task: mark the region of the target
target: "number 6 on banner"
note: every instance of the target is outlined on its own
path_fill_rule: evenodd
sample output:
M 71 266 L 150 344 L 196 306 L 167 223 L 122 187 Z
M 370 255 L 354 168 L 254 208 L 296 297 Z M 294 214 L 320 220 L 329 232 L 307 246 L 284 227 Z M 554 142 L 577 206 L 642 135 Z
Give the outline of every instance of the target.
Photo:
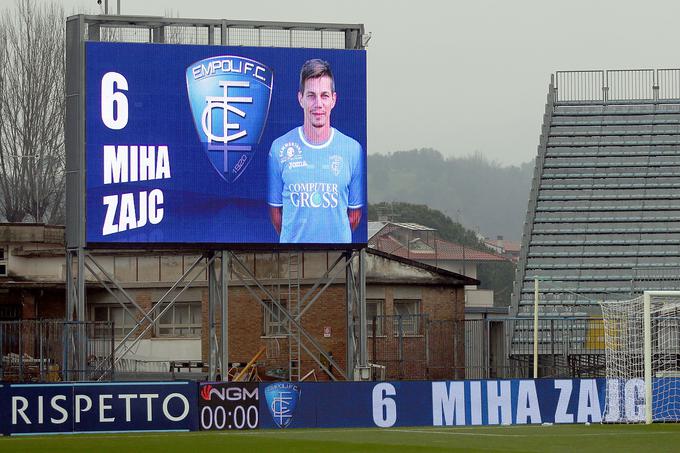
M 387 397 L 390 396 L 396 396 L 396 389 L 391 383 L 381 383 L 374 386 L 372 394 L 373 416 L 374 423 L 379 427 L 390 427 L 394 425 L 397 417 L 396 404 L 395 399 Z
M 128 91 L 128 83 L 126 79 L 122 74 L 115 72 L 108 72 L 102 77 L 101 86 L 101 114 L 103 123 L 110 129 L 118 130 L 122 129 L 127 125 L 128 119 L 128 99 L 122 91 Z M 114 91 L 115 88 L 120 91 Z

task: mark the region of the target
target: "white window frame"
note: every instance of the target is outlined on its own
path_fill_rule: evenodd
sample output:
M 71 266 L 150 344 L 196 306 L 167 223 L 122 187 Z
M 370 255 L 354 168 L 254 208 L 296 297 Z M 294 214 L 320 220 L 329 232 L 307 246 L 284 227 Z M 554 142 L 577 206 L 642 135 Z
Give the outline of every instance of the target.
M 418 336 L 422 335 L 421 316 L 421 299 L 395 299 L 393 302 L 395 319 L 394 317 L 394 328 L 395 336 L 399 336 L 398 315 L 402 315 L 402 327 L 404 336 Z M 396 307 L 402 307 L 401 311 Z M 403 307 L 406 307 L 405 313 Z
M 113 328 L 114 338 L 121 338 L 128 334 L 136 325 L 135 321 L 121 305 L 108 303 L 106 304 L 95 304 L 91 305 L 91 315 L 90 319 L 94 321 L 98 321 L 113 322 Z M 116 321 L 112 315 L 113 311 L 118 312 L 120 311 L 123 315 L 123 326 L 116 322 Z M 96 314 L 97 310 L 106 310 L 106 319 L 97 319 Z M 134 314 L 134 307 L 128 306 L 129 310 Z
M 367 313 L 366 317 L 367 327 L 367 338 L 373 337 L 373 315 L 369 316 L 368 311 L 368 305 L 375 305 L 376 307 L 375 313 L 376 319 L 376 336 L 384 336 L 384 330 L 383 326 L 384 320 L 384 315 L 385 299 L 378 299 L 372 298 L 370 299 L 366 299 Z
M 265 301 L 271 311 L 262 306 L 263 313 L 262 336 L 266 338 L 283 338 L 288 336 L 286 327 L 288 322 L 287 317 L 281 313 L 277 306 L 271 301 Z M 279 303 L 282 307 L 286 308 L 286 300 L 281 299 Z M 277 312 L 279 316 L 278 319 L 275 319 Z
M 159 317 L 160 313 L 168 306 L 164 304 L 156 310 L 157 319 L 154 330 L 156 337 L 163 338 L 200 338 L 202 331 L 202 303 L 199 301 L 177 301 L 172 306 L 162 317 Z M 178 310 L 188 308 L 188 322 L 181 323 L 178 319 Z M 169 318 L 170 322 L 164 323 L 165 317 Z M 196 323 L 196 315 L 198 319 Z
M 0 277 L 4 277 L 8 276 L 8 254 L 9 250 L 7 246 L 0 246 Z

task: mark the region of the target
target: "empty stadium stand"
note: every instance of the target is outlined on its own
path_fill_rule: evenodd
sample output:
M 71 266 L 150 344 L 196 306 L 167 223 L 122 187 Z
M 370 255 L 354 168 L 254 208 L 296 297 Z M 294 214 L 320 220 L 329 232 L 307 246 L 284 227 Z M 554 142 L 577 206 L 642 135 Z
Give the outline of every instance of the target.
M 541 324 L 539 330 L 539 361 L 557 363 L 564 360 L 575 374 L 600 375 L 603 370 L 603 353 L 599 301 L 631 299 L 645 290 L 680 290 L 680 69 L 639 70 L 561 71 L 551 77 L 522 240 L 522 246 L 511 302 L 511 314 L 520 318 L 532 316 L 535 278 L 539 280 Z M 533 328 L 517 321 L 509 340 L 511 362 L 528 364 L 532 356 Z M 569 332 L 554 328 L 548 318 L 573 318 Z
M 522 241 L 522 251 L 516 276 L 512 304 L 512 313 L 519 316 L 533 312 L 534 279 L 539 278 L 541 311 L 552 314 L 599 314 L 598 301 L 628 298 L 645 290 L 680 290 L 680 123 L 680 69 L 668 70 L 558 71 L 551 79 Z

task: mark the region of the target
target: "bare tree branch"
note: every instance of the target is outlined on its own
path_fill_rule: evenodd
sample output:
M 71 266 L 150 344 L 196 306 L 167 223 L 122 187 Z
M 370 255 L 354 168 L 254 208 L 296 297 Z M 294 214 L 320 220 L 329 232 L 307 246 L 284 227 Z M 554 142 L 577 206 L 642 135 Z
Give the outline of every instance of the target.
M 64 83 L 65 57 L 65 30 L 63 9 L 58 4 L 34 0 L 17 0 L 14 7 L 2 10 L 0 18 L 0 216 L 11 222 L 33 221 L 37 222 L 64 223 L 64 173 L 65 169 L 63 128 L 65 109 Z

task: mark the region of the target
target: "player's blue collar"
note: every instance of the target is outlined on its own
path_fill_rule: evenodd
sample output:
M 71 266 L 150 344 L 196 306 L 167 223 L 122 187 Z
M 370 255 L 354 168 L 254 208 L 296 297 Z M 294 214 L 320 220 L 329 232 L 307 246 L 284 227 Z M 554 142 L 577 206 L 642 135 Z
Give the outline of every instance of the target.
M 301 125 L 298 129 L 299 136 L 304 145 L 310 148 L 315 149 L 321 149 L 327 147 L 333 141 L 335 129 L 331 127 L 331 132 L 328 140 L 323 143 L 316 145 L 311 144 L 306 140 L 304 136 L 303 128 Z

